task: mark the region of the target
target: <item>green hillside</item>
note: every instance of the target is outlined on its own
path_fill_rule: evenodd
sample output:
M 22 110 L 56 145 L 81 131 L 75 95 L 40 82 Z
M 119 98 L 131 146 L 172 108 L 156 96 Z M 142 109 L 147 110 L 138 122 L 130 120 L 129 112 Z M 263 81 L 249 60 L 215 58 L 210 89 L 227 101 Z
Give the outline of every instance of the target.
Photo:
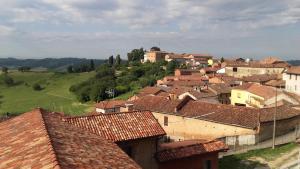
M 0 115 L 4 114 L 7 112 L 17 114 L 28 111 L 36 107 L 40 107 L 55 111 L 59 111 L 74 115 L 81 114 L 85 112 L 90 111 L 92 107 L 91 103 L 87 103 L 83 104 L 78 102 L 75 95 L 69 92 L 69 89 L 71 85 L 84 81 L 91 77 L 95 75 L 95 73 L 81 73 L 67 74 L 48 72 L 10 72 L 8 76 L 12 77 L 16 84 L 10 87 L 8 87 L 2 83 L 0 83 Z M 39 91 L 35 91 L 32 86 L 36 83 L 40 84 L 43 90 Z

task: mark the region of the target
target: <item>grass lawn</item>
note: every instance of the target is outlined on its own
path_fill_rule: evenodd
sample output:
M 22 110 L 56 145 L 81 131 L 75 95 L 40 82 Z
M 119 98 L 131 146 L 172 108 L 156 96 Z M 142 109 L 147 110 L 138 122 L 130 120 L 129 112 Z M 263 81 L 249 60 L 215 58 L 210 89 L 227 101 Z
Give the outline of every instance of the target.
M 270 148 L 263 149 L 257 150 L 253 150 L 246 153 L 239 154 L 227 156 L 223 157 L 219 162 L 219 168 L 222 169 L 252 169 L 258 166 L 262 166 L 264 165 L 256 161 L 250 160 L 252 158 L 258 157 L 263 159 L 267 161 L 271 161 L 281 156 L 281 155 L 290 151 L 297 147 L 297 143 L 289 143 L 291 144 L 287 144 L 280 146 L 276 147 L 274 150 Z
M 10 72 L 9 74 L 14 80 L 17 84 L 14 86 L 10 87 L 0 84 L 0 115 L 8 112 L 18 114 L 24 112 L 29 111 L 34 108 L 40 107 L 54 111 L 62 111 L 68 114 L 78 115 L 91 110 L 91 104 L 82 104 L 78 102 L 75 96 L 69 91 L 69 87 L 74 84 L 78 83 L 92 77 L 94 73 L 63 74 L 59 73 L 47 72 L 27 72 L 23 73 L 19 72 Z M 40 91 L 33 91 L 32 85 L 36 83 L 40 84 L 44 89 Z

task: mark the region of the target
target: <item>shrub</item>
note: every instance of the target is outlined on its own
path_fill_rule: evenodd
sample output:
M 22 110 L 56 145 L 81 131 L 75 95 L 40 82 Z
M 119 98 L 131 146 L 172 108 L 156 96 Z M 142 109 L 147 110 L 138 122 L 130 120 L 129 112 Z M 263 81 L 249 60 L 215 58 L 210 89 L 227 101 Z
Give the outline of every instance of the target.
M 33 86 L 33 89 L 36 91 L 38 91 L 42 90 L 42 87 L 37 83 L 36 82 Z
M 7 75 L 4 75 L 3 77 L 3 81 L 5 85 L 10 86 L 14 85 L 14 81 L 13 78 Z

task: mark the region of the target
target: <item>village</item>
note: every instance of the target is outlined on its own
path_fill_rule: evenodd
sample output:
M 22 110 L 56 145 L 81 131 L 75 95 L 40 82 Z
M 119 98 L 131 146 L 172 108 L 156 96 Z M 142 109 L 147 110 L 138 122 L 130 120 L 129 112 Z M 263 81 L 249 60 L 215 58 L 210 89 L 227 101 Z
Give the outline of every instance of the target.
M 94 111 L 82 116 L 72 116 L 66 115 L 62 112 L 53 112 L 40 108 L 6 120 L 0 123 L 0 168 L 58 168 L 126 168 L 165 169 L 218 169 L 218 160 L 224 156 L 264 148 L 274 148 L 278 145 L 296 142 L 300 136 L 300 67 L 290 65 L 286 62 L 275 57 L 267 57 L 260 60 L 254 60 L 246 58 L 235 58 L 231 59 L 217 58 L 208 54 L 179 54 L 152 49 L 145 54 L 142 63 L 164 61 L 170 62 L 174 61 L 184 67 L 175 69 L 173 76 L 167 76 L 160 80 L 153 86 L 148 86 L 142 89 L 127 100 L 111 99 L 95 103 Z M 23 154 L 22 158 L 15 154 Z

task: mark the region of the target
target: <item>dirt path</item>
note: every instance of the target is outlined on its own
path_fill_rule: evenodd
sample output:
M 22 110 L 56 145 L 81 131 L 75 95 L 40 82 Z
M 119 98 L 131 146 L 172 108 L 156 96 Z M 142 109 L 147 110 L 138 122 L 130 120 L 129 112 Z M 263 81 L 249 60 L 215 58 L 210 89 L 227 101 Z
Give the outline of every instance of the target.
M 280 168 L 285 165 L 292 162 L 296 161 L 298 158 L 298 156 L 300 148 L 296 148 L 291 151 L 283 154 L 274 160 L 270 161 L 266 161 L 266 160 L 260 157 L 253 157 L 248 160 L 255 161 L 257 161 L 262 164 L 265 164 L 270 167 L 268 168 L 274 169 L 276 169 Z M 254 169 L 264 169 L 267 167 L 258 167 Z
M 289 152 L 284 154 L 278 158 L 273 161 L 271 161 L 269 162 L 269 166 L 272 168 L 279 168 L 283 165 L 293 161 L 297 160 L 300 148 L 297 148 L 293 149 L 293 150 Z

